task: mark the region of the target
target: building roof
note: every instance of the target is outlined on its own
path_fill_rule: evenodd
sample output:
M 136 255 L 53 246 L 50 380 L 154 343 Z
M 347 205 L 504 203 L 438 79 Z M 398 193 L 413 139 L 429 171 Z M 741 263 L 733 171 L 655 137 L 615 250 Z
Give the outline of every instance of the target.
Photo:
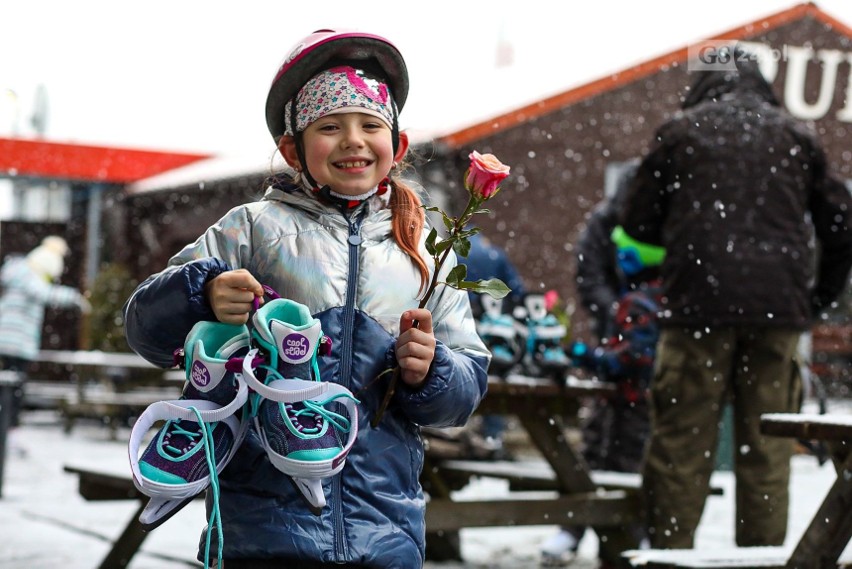
M 508 129 L 584 100 L 625 85 L 653 74 L 666 67 L 682 64 L 688 60 L 689 46 L 684 47 L 666 54 L 599 79 L 494 117 L 457 131 L 439 137 L 437 141 L 451 148 L 459 148 L 472 142 Z M 818 8 L 813 2 L 806 2 L 775 14 L 735 28 L 719 34 L 708 40 L 738 40 L 747 38 L 807 17 L 813 18 L 829 25 L 842 34 L 852 37 L 852 29 Z
M 124 188 L 127 195 L 132 195 L 162 190 L 171 190 L 195 186 L 202 187 L 206 184 L 255 175 L 268 175 L 283 168 L 285 164 L 277 152 L 270 158 L 263 158 L 243 156 L 216 156 L 167 171 L 157 175 L 137 181 Z
M 122 184 L 138 181 L 209 157 L 209 155 L 86 145 L 31 139 L 0 138 L 0 177 L 28 177 Z

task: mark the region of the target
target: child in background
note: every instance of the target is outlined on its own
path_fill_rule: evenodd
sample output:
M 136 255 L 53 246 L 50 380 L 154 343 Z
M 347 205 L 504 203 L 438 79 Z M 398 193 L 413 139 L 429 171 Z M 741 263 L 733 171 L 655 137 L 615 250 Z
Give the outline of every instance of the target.
M 57 284 L 65 268 L 65 258 L 69 252 L 68 244 L 61 236 L 46 236 L 40 244 L 24 256 L 11 254 L 0 268 L 0 369 L 17 372 L 20 380 L 13 393 L 9 437 L 9 447 L 19 454 L 25 454 L 26 450 L 19 446 L 14 428 L 19 426 L 24 397 L 24 383 L 28 365 L 36 358 L 42 343 L 44 319 L 47 308 L 79 308 L 84 315 L 91 311 L 91 304 L 76 288 Z
M 125 306 L 127 337 L 132 348 L 153 363 L 167 367 L 192 328 L 200 321 L 217 321 L 238 327 L 247 323 L 254 304 L 261 304 L 265 284 L 285 298 L 306 306 L 330 341 L 330 353 L 317 358 L 320 380 L 346 386 L 358 399 L 358 435 L 340 474 L 324 481 L 326 508 L 314 516 L 283 473 L 271 463 L 254 427 L 250 430 L 218 480 L 225 569 L 276 567 L 334 567 L 415 568 L 424 564 L 425 500 L 419 481 L 424 455 L 418 426 L 463 426 L 486 392 L 489 353 L 475 331 L 467 292 L 439 286 L 424 310 L 416 307 L 434 268 L 425 249 L 424 214 L 418 194 L 399 179 L 400 162 L 408 149 L 407 135 L 399 131 L 398 114 L 407 99 L 408 77 L 404 59 L 385 38 L 365 33 L 321 30 L 301 40 L 289 53 L 271 85 L 266 107 L 267 124 L 280 152 L 293 171 L 272 178 L 262 200 L 235 208 L 169 261 L 169 267 L 140 284 Z M 398 364 L 402 381 L 386 414 L 375 429 L 370 424 L 387 388 L 387 379 L 374 381 L 382 371 Z M 456 263 L 448 261 L 441 271 L 450 271 Z

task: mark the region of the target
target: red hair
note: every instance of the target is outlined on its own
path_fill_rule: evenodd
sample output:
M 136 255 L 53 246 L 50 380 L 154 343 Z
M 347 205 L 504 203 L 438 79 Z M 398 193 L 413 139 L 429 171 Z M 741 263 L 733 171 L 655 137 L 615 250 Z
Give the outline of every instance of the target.
M 420 274 L 421 282 L 420 293 L 425 292 L 429 279 L 429 272 L 426 264 L 419 252 L 419 244 L 425 221 L 425 215 L 420 198 L 414 190 L 397 178 L 391 178 L 390 181 L 392 190 L 389 203 L 392 213 L 392 232 L 394 239 L 402 250 L 410 257 Z

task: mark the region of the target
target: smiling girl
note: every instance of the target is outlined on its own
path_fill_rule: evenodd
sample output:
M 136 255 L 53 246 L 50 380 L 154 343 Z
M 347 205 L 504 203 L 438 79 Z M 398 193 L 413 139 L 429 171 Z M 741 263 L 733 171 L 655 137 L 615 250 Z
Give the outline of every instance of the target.
M 366 33 L 322 30 L 301 40 L 285 60 L 272 82 L 266 106 L 267 125 L 290 171 L 272 178 L 262 200 L 236 207 L 170 260 L 169 267 L 142 283 L 125 305 L 127 337 L 132 348 L 153 363 L 167 367 L 194 325 L 205 320 L 240 326 L 247 323 L 267 284 L 285 298 L 306 306 L 330 341 L 331 351 L 317 358 L 320 380 L 342 385 L 358 397 L 357 438 L 340 473 L 325 480 L 322 489 L 327 506 L 317 516 L 308 509 L 286 475 L 270 461 L 254 425 L 219 478 L 224 567 L 362 567 L 412 569 L 423 565 L 425 546 L 425 501 L 419 478 L 425 456 L 418 426 L 446 427 L 464 425 L 486 391 L 489 354 L 476 333 L 466 292 L 441 286 L 422 309 L 417 306 L 435 267 L 425 248 L 424 213 L 418 194 L 399 178 L 399 165 L 408 150 L 408 137 L 399 131 L 398 116 L 409 92 L 406 65 L 396 48 L 382 37 Z M 378 427 L 370 425 L 387 387 L 387 380 L 373 381 L 385 370 L 399 365 L 402 382 Z M 441 268 L 441 281 L 456 264 L 454 257 Z

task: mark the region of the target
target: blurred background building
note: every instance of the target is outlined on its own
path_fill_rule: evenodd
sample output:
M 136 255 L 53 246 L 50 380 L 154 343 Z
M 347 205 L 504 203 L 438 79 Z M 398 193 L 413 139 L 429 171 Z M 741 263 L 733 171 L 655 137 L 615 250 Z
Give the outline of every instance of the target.
M 465 128 L 415 140 L 412 176 L 426 188 L 431 202 L 450 211 L 466 202 L 461 182 L 471 149 L 494 153 L 513 170 L 502 191 L 488 206 L 494 213 L 477 221 L 492 241 L 506 250 L 533 292 L 555 289 L 572 310 L 575 304 L 573 248 L 591 210 L 613 186 L 623 164 L 644 154 L 655 129 L 680 108 L 688 78 L 687 66 L 698 42 Z M 63 234 L 74 249 L 62 281 L 90 291 L 104 284 L 97 277 L 108 272 L 112 299 L 106 318 L 109 323 L 126 288 L 164 266 L 167 259 L 232 207 L 262 195 L 263 181 L 281 165 L 277 163 L 249 163 L 205 155 L 63 144 L 46 140 L 49 95 L 43 88 L 24 95 L 6 88 L 0 95 L 0 145 L 0 256 L 30 249 L 44 234 Z M 834 171 L 848 182 L 852 177 L 852 151 L 849 144 L 852 124 L 852 29 L 807 2 L 754 22 L 739 23 L 713 40 L 741 41 L 761 56 L 761 67 L 783 105 L 795 116 L 811 122 L 822 139 Z M 851 384 L 850 290 L 828 321 L 814 330 L 814 369 L 848 393 Z M 44 341 L 63 347 L 95 347 L 84 323 L 56 324 Z M 571 320 L 573 337 L 586 337 L 590 324 L 581 310 Z M 511 42 L 501 42 L 497 63 L 508 66 L 512 58 Z

